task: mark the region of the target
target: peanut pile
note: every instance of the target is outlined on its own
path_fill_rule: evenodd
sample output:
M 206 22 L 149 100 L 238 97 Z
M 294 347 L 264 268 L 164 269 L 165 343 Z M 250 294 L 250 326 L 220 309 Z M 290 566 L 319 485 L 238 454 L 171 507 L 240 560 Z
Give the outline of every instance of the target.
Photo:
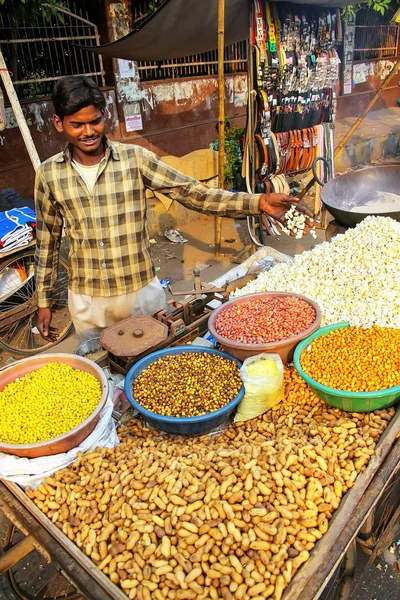
M 305 331 L 314 323 L 316 316 L 314 308 L 306 301 L 295 296 L 275 296 L 270 297 L 254 297 L 240 304 L 236 303 L 220 312 L 216 319 L 215 326 L 217 332 L 226 339 L 248 344 L 272 343 L 293 337 Z
M 143 427 L 139 421 L 133 420 L 120 435 L 121 444 L 113 449 L 101 449 L 79 456 L 74 464 L 56 474 L 34 490 L 25 490 L 40 509 L 132 600 L 209 600 L 280 599 L 285 588 L 328 528 L 329 522 L 343 495 L 353 486 L 358 473 L 366 467 L 378 440 L 394 413 L 394 408 L 367 414 L 349 413 L 328 406 L 317 398 L 293 370 L 288 369 L 285 375 L 286 399 L 261 417 L 229 428 L 220 436 L 189 439 L 164 437 Z

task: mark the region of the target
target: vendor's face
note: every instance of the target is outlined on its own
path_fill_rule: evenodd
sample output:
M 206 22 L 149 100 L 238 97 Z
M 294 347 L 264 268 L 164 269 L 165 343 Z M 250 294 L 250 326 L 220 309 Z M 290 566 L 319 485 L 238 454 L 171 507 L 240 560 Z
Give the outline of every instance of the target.
M 57 130 L 64 135 L 68 143 L 80 151 L 86 154 L 95 154 L 99 149 L 102 144 L 105 126 L 104 115 L 101 109 L 91 105 L 80 110 L 74 114 L 65 116 L 62 120 L 56 115 L 54 117 L 54 124 Z

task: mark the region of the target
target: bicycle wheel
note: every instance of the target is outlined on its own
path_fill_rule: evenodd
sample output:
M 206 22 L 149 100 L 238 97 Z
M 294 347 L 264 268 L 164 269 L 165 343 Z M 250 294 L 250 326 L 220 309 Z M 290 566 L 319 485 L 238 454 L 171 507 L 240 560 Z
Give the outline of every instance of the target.
M 0 577 L 0 598 L 7 600 L 85 600 L 61 573 L 54 563 L 48 564 L 38 551 L 33 550 Z M 6 517 L 0 514 L 0 555 L 15 545 L 24 537 L 14 525 L 8 521 Z
M 52 316 L 52 325 L 58 329 L 59 336 L 57 342 L 49 342 L 42 338 L 36 328 L 36 320 L 37 304 L 34 267 L 34 249 L 28 249 L 5 261 L 0 267 L 0 347 L 11 353 L 28 356 L 38 353 L 54 345 L 66 337 L 71 331 L 73 326 L 67 305 L 68 301 L 68 283 L 69 277 L 68 266 L 64 259 L 60 258 L 58 268 L 58 275 L 53 294 Z

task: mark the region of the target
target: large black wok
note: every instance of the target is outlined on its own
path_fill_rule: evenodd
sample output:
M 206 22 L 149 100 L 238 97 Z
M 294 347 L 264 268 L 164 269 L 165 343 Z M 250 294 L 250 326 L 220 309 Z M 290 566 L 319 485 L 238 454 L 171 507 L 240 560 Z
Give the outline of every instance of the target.
M 345 174 L 331 180 L 324 184 L 317 178 L 318 182 L 323 186 L 321 192 L 321 199 L 323 203 L 338 223 L 346 227 L 353 227 L 359 223 L 368 215 L 392 217 L 400 222 L 400 210 L 393 210 L 393 206 L 388 212 L 371 213 L 364 213 L 351 212 L 352 208 L 377 200 L 377 192 L 387 192 L 400 195 L 400 166 L 395 165 L 391 166 L 382 166 L 367 168 Z

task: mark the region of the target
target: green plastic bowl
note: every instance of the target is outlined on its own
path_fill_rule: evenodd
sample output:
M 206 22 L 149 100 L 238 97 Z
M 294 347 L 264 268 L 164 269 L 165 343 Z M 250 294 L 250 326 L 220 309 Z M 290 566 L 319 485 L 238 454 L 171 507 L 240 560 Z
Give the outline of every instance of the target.
M 388 389 L 371 392 L 352 392 L 335 389 L 319 383 L 306 374 L 302 368 L 300 362 L 300 358 L 302 354 L 314 340 L 326 335 L 337 329 L 342 329 L 351 325 L 347 322 L 326 326 L 321 328 L 299 343 L 294 352 L 294 364 L 296 369 L 301 376 L 308 384 L 318 397 L 330 405 L 345 411 L 354 412 L 369 412 L 389 407 L 395 404 L 400 397 L 400 385 Z

